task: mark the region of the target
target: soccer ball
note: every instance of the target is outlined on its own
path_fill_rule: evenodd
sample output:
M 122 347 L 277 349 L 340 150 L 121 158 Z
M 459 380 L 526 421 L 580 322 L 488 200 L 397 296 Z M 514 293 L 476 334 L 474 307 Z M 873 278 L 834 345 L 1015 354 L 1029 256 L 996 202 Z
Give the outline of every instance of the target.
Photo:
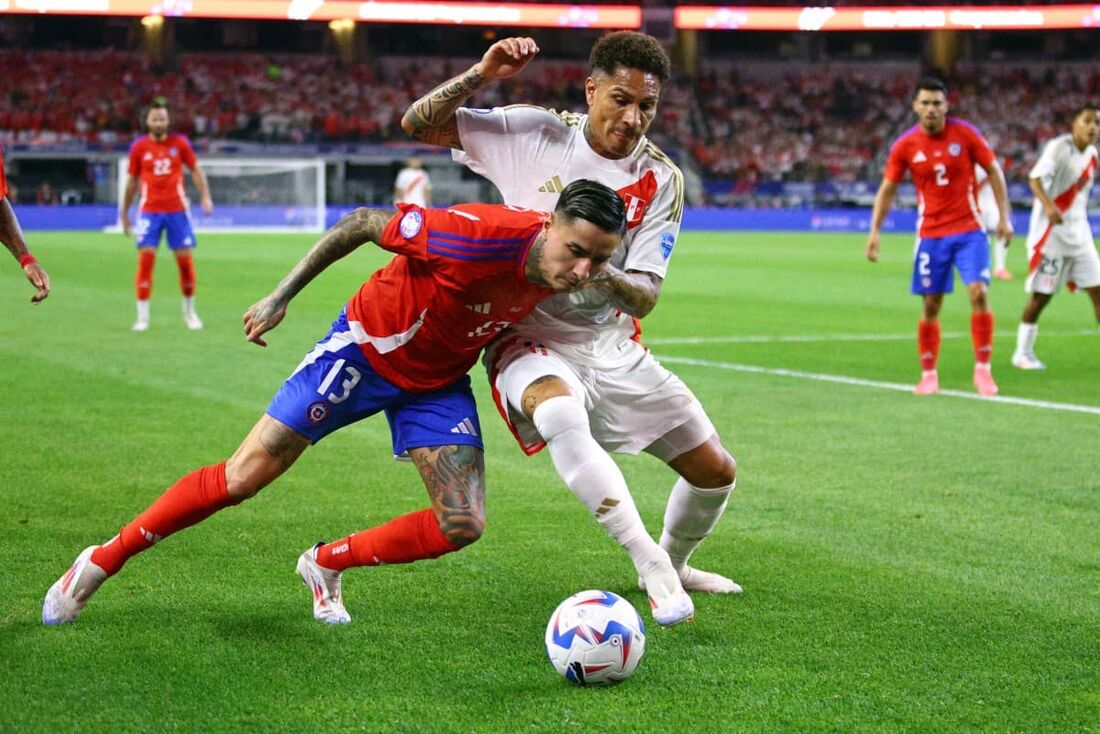
M 614 684 L 629 678 L 635 671 L 643 655 L 645 646 L 645 629 L 641 617 L 630 603 L 614 593 L 589 589 L 570 596 L 557 607 L 551 616 L 545 636 L 546 649 L 550 660 L 557 672 L 573 683 L 581 685 Z

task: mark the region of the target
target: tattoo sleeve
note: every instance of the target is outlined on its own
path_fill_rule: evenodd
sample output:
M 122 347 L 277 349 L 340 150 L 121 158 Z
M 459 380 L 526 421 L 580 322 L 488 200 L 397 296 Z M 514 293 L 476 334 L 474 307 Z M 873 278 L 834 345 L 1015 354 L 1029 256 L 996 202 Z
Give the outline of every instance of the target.
M 413 138 L 425 143 L 458 149 L 462 148 L 457 126 L 456 111 L 472 94 L 485 85 L 486 81 L 475 66 L 435 88 L 412 104 L 408 109 L 402 119 L 402 127 Z
M 325 232 L 321 237 L 277 287 L 273 294 L 281 303 L 287 303 L 314 278 L 335 261 L 347 255 L 366 242 L 379 242 L 385 227 L 394 213 L 375 209 L 359 208 L 350 213 Z
M 483 453 L 480 449 L 467 445 L 453 445 L 441 447 L 410 449 L 410 456 L 416 464 L 430 496 L 433 508 L 440 519 L 440 526 L 443 533 L 452 544 L 461 547 L 471 544 L 481 536 L 485 526 L 484 512 L 485 490 Z
M 651 312 L 655 306 L 659 296 L 663 279 L 654 274 L 637 271 L 625 271 L 609 266 L 600 275 L 593 279 L 593 286 L 606 294 L 613 305 L 624 312 L 638 318 L 643 318 Z

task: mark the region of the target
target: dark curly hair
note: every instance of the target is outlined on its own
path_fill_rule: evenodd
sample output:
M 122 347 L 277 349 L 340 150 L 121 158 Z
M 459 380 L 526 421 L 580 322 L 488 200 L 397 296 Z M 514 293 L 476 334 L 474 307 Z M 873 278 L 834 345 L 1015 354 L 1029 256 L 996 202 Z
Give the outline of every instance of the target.
M 620 31 L 606 34 L 595 43 L 590 54 L 590 65 L 593 72 L 597 70 L 613 75 L 619 66 L 653 74 L 662 84 L 670 78 L 671 66 L 668 54 L 657 39 L 646 34 L 632 31 Z

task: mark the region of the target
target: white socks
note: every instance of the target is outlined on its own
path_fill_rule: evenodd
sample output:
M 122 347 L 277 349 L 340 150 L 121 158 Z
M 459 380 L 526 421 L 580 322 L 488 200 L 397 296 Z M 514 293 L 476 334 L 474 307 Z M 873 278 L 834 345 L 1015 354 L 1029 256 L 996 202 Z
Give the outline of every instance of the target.
M 542 402 L 535 410 L 532 418 L 536 428 L 545 441 L 556 470 L 569 488 L 596 517 L 601 526 L 628 552 L 638 572 L 649 571 L 653 562 L 664 560 L 665 552 L 647 533 L 620 469 L 611 457 L 592 437 L 587 412 L 582 402 L 572 396 L 557 396 Z
M 150 305 L 148 300 L 137 300 L 136 302 L 137 322 L 148 322 L 150 315 Z
M 1017 342 L 1015 354 L 1021 356 L 1029 356 L 1033 354 L 1038 331 L 1038 323 L 1030 324 L 1022 322 L 1018 325 Z
M 669 498 L 665 513 L 663 530 L 660 545 L 668 552 L 674 566 L 678 570 L 684 567 L 693 552 L 714 528 L 724 512 L 730 494 L 736 485 L 736 481 L 728 486 L 709 489 L 695 487 L 681 477 L 677 479 Z
M 1004 269 L 1006 266 L 1006 259 L 1007 247 L 1004 239 L 1000 237 L 995 237 L 993 251 L 994 269 Z
M 185 316 L 195 314 L 195 309 L 194 304 L 195 300 L 194 296 L 182 296 L 182 308 Z

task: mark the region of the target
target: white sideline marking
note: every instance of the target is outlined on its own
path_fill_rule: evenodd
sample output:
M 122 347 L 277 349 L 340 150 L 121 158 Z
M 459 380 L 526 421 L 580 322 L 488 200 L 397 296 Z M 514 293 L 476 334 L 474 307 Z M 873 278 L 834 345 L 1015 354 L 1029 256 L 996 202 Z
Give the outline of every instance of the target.
M 655 355 L 660 362 L 698 366 L 748 373 L 788 377 L 856 386 L 898 391 L 911 393 L 915 385 L 863 379 L 850 377 L 777 368 L 768 368 L 757 366 L 681 357 Z M 1100 407 L 1053 402 L 1005 396 L 983 397 L 975 393 L 952 390 L 941 390 L 937 394 L 952 397 L 1024 406 L 1028 407 L 1100 415 Z
M 672 345 L 758 343 L 806 343 L 844 341 L 883 341 L 916 340 L 916 330 L 903 334 L 842 334 L 820 335 L 753 335 L 698 337 L 670 337 L 644 338 L 643 342 L 648 345 Z M 1043 337 L 1089 336 L 1097 334 L 1096 330 L 1087 330 L 1056 332 L 1042 332 Z M 943 332 L 941 339 L 970 338 L 970 332 Z M 997 336 L 1004 338 L 1015 337 L 1016 331 L 999 333 Z

